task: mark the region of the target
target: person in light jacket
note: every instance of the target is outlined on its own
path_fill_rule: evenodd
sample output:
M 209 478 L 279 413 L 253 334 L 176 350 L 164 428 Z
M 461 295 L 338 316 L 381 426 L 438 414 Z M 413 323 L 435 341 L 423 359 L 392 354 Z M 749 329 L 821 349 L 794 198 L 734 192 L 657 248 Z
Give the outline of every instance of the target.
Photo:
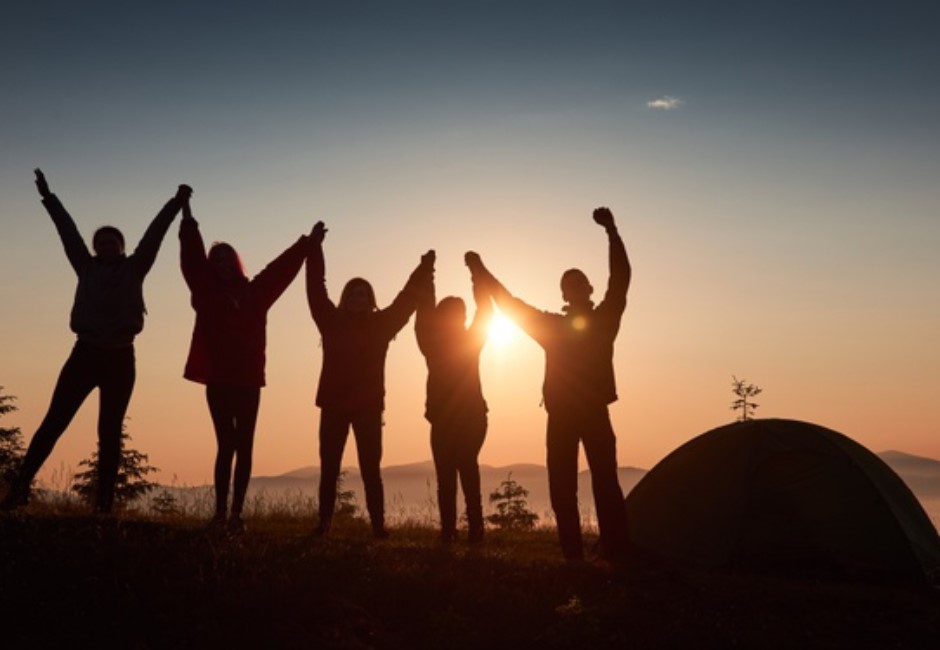
M 47 413 L 31 440 L 21 465 L 1 506 L 8 511 L 28 502 L 31 483 L 84 401 L 95 388 L 99 388 L 98 447 L 98 480 L 94 508 L 104 515 L 112 511 L 121 452 L 122 428 L 136 378 L 134 340 L 144 327 L 143 282 L 155 261 L 162 242 L 173 220 L 192 191 L 187 185 L 180 185 L 175 196 L 168 201 L 149 225 L 133 253 L 126 255 L 123 233 L 112 225 L 97 228 L 92 239 L 92 252 L 88 249 L 74 221 L 56 195 L 52 193 L 41 170 L 35 169 L 35 181 L 44 206 L 52 219 L 78 281 L 70 317 L 70 327 L 78 338 L 58 378 Z

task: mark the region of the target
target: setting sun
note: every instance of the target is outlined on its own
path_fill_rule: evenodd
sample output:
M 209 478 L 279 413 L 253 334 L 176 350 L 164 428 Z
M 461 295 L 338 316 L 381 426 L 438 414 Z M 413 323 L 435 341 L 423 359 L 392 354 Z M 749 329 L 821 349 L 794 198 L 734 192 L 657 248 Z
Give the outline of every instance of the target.
M 519 333 L 519 329 L 511 319 L 500 313 L 496 313 L 490 323 L 488 333 L 488 340 L 497 346 L 504 347 L 518 337 Z

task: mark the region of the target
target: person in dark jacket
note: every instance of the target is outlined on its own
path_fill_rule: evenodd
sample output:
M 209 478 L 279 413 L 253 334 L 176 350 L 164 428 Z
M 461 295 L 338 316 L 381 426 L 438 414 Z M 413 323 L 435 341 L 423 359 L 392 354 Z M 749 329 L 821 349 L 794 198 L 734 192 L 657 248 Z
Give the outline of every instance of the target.
M 486 269 L 478 258 L 469 258 L 474 275 L 488 287 L 498 307 L 509 316 L 544 349 L 546 358 L 543 398 L 548 417 L 547 430 L 547 460 L 550 494 L 562 550 L 566 558 L 576 561 L 584 556 L 577 497 L 578 445 L 583 442 L 590 470 L 600 533 L 601 552 L 612 559 L 622 555 L 628 544 L 627 518 L 618 477 L 615 435 L 609 418 L 608 405 L 617 399 L 612 357 L 614 341 L 619 330 L 631 277 L 631 268 L 626 251 L 609 208 L 596 208 L 592 219 L 606 230 L 609 243 L 609 281 L 603 301 L 595 306 L 591 300 L 593 288 L 584 273 L 577 269 L 566 270 L 561 279 L 562 296 L 566 304 L 561 314 L 540 311 L 514 297 Z
M 345 444 L 351 427 L 355 436 L 360 470 L 365 488 L 367 508 L 375 537 L 380 539 L 388 536 L 384 521 L 384 494 L 380 471 L 384 401 L 384 374 L 386 355 L 390 341 L 405 325 L 416 308 L 417 294 L 422 280 L 433 273 L 434 253 L 430 251 L 424 255 L 403 289 L 387 309 L 378 309 L 372 285 L 362 278 L 353 278 L 344 286 L 338 306 L 328 297 L 325 281 L 325 264 L 322 245 L 327 230 L 321 221 L 311 231 L 311 246 L 306 265 L 307 296 L 311 313 L 322 337 L 323 361 L 316 398 L 321 414 L 319 430 L 321 473 L 319 488 L 319 522 L 315 533 L 324 535 L 329 531 L 335 507 L 337 486 Z
M 486 341 L 488 329 L 494 311 L 490 296 L 479 283 L 474 283 L 473 288 L 476 310 L 472 323 L 466 328 L 466 307 L 462 299 L 453 296 L 445 297 L 435 307 L 435 290 L 433 277 L 428 276 L 421 291 L 416 314 L 415 331 L 419 348 L 425 357 L 428 369 L 426 407 L 425 416 L 431 424 L 431 445 L 438 485 L 438 501 L 441 525 L 441 541 L 446 544 L 455 540 L 457 516 L 457 482 L 459 477 L 465 498 L 469 542 L 482 542 L 484 531 L 480 477 L 478 458 L 487 430 L 487 406 L 482 393 L 479 369 L 480 354 Z
M 27 502 L 32 481 L 86 398 L 95 388 L 99 389 L 98 447 L 99 461 L 95 510 L 106 514 L 112 510 L 120 459 L 122 427 L 135 382 L 134 338 L 143 329 L 145 309 L 142 290 L 144 279 L 154 263 L 164 236 L 183 203 L 191 193 L 191 188 L 183 184 L 152 221 L 133 253 L 126 256 L 123 234 L 113 226 L 100 227 L 93 235 L 93 254 L 89 251 L 72 218 L 49 187 L 41 170 L 35 169 L 36 184 L 43 203 L 54 223 L 78 282 L 70 318 L 70 327 L 78 338 L 60 374 L 46 415 L 32 439 L 20 468 L 2 505 L 3 509 L 12 509 Z
M 307 255 L 308 238 L 305 234 L 252 279 L 248 279 L 238 254 L 230 244 L 221 242 L 213 244 L 207 253 L 199 228 L 187 201 L 183 207 L 183 218 L 180 224 L 181 270 L 191 293 L 191 303 L 196 314 L 194 330 L 184 373 L 184 378 L 206 385 L 206 398 L 214 427 L 218 446 L 214 469 L 216 507 L 212 527 L 225 526 L 233 459 L 235 467 L 229 528 L 237 532 L 245 529 L 241 516 L 251 472 L 253 443 L 260 400 L 260 390 L 265 384 L 265 356 L 267 313 L 297 275 Z

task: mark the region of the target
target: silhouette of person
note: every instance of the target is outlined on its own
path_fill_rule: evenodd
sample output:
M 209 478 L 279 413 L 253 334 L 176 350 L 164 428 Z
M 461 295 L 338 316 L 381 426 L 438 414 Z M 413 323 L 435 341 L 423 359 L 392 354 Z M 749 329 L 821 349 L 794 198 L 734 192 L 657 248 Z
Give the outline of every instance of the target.
M 445 297 L 435 307 L 435 288 L 432 276 L 428 276 L 422 288 L 416 313 L 415 331 L 418 345 L 426 360 L 428 369 L 426 407 L 425 416 L 431 424 L 431 446 L 438 484 L 438 500 L 441 524 L 441 542 L 450 544 L 456 537 L 458 475 L 464 493 L 468 523 L 468 539 L 472 542 L 482 542 L 484 531 L 479 467 L 477 458 L 485 438 L 487 427 L 487 406 L 482 393 L 479 369 L 479 357 L 487 336 L 488 326 L 493 314 L 493 305 L 488 293 L 477 282 L 472 286 L 477 310 L 469 328 L 465 326 L 466 308 L 463 300 L 454 296 Z
M 577 269 L 566 270 L 561 279 L 562 296 L 566 303 L 561 314 L 540 311 L 513 296 L 486 269 L 479 257 L 467 256 L 475 277 L 489 288 L 498 307 L 509 316 L 544 349 L 546 358 L 543 395 L 547 416 L 547 461 L 550 495 L 563 554 L 569 560 L 583 559 L 583 546 L 577 497 L 578 443 L 583 442 L 590 470 L 600 533 L 601 554 L 614 559 L 626 550 L 628 535 L 626 513 L 617 474 L 616 439 L 609 417 L 608 405 L 617 399 L 612 358 L 614 341 L 618 332 L 631 278 L 631 268 L 625 248 L 609 208 L 594 209 L 593 219 L 606 230 L 609 242 L 609 281 L 603 301 L 595 307 L 591 299 L 593 288 L 584 273 Z
M 191 193 L 191 188 L 183 184 L 151 222 L 133 253 L 126 256 L 123 234 L 114 226 L 104 226 L 96 230 L 92 240 L 94 255 L 89 251 L 72 218 L 49 186 L 41 170 L 35 169 L 35 182 L 43 203 L 54 223 L 78 282 L 69 325 L 78 338 L 60 374 L 46 415 L 32 439 L 3 505 L 6 510 L 27 503 L 32 481 L 84 401 L 95 387 L 99 389 L 98 447 L 99 461 L 95 511 L 108 514 L 113 508 L 115 486 L 120 462 L 122 426 L 135 382 L 134 338 L 143 329 L 145 309 L 143 295 L 143 281 L 154 263 L 164 236 L 183 203 Z
M 191 302 L 196 315 L 192 339 L 184 373 L 184 378 L 206 385 L 206 397 L 216 436 L 218 448 L 214 469 L 216 505 L 212 526 L 218 528 L 225 524 L 233 460 L 235 468 L 229 528 L 237 533 L 245 529 L 241 516 L 251 472 L 253 443 L 262 387 L 265 383 L 265 357 L 267 312 L 297 275 L 308 253 L 308 237 L 303 235 L 252 279 L 248 279 L 239 255 L 229 243 L 215 242 L 207 252 L 188 200 L 184 203 L 179 232 L 181 247 L 181 270 L 191 293 Z
M 384 373 L 387 350 L 391 340 L 405 325 L 416 308 L 417 296 L 422 280 L 433 273 L 434 253 L 430 251 L 424 255 L 402 290 L 386 309 L 378 309 L 372 285 L 362 278 L 353 278 L 345 284 L 338 307 L 329 298 L 325 282 L 325 264 L 322 245 L 327 230 L 322 222 L 317 222 L 310 235 L 311 245 L 306 265 L 307 296 L 311 313 L 322 337 L 323 359 L 316 400 L 321 410 L 319 433 L 321 472 L 319 488 L 319 521 L 315 533 L 324 535 L 329 531 L 335 507 L 338 477 L 345 444 L 351 426 L 356 440 L 359 465 L 365 489 L 367 508 L 375 537 L 381 539 L 388 536 L 384 521 L 384 493 L 380 471 L 384 401 Z

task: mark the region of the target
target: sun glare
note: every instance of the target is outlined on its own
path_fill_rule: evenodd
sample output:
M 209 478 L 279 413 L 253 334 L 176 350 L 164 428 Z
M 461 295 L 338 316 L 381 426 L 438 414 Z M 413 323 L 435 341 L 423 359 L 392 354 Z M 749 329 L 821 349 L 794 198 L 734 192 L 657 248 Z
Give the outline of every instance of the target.
M 488 340 L 497 346 L 503 347 L 509 344 L 518 334 L 519 330 L 512 320 L 500 313 L 496 313 L 493 317 L 490 323 L 488 333 Z

